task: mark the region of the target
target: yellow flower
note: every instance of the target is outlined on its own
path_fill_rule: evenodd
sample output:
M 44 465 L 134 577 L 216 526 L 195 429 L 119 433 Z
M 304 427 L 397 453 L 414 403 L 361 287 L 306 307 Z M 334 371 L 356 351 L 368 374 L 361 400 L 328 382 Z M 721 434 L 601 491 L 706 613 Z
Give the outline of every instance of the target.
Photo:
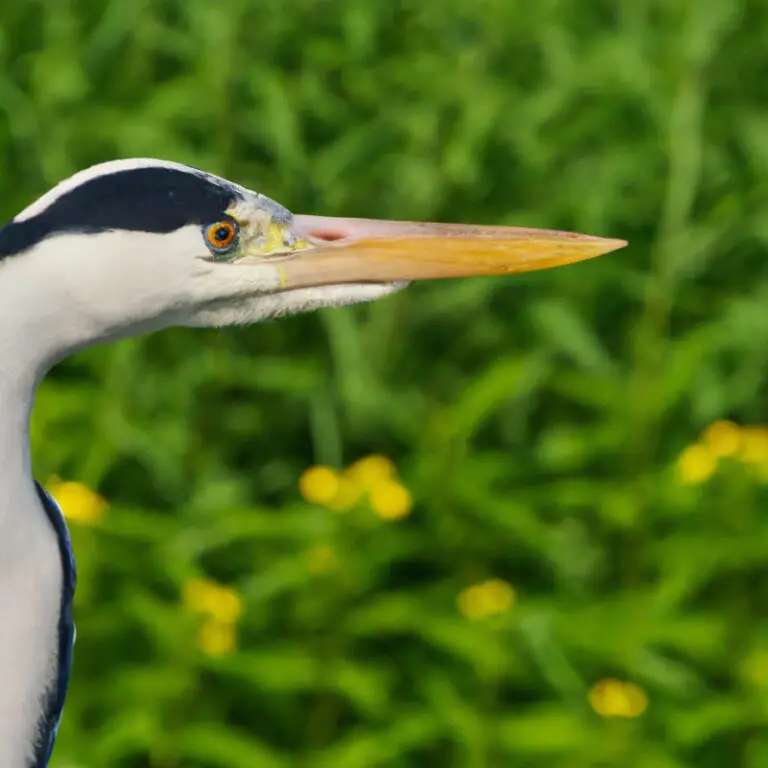
M 369 501 L 372 509 L 381 518 L 387 520 L 398 520 L 408 515 L 412 508 L 412 500 L 410 492 L 405 487 L 395 480 L 385 480 L 375 485 L 369 492 Z
M 463 590 L 459 593 L 458 600 L 458 605 L 460 612 L 470 619 L 475 620 L 485 617 L 489 613 L 488 606 L 488 601 L 486 598 L 486 594 L 479 585 L 474 585 Z
M 380 455 L 372 455 L 358 460 L 346 469 L 345 474 L 352 479 L 364 490 L 370 490 L 385 481 L 394 480 L 397 474 L 394 463 L 389 459 Z
M 71 481 L 63 482 L 53 478 L 47 485 L 47 489 L 59 504 L 66 519 L 71 522 L 86 525 L 98 524 L 101 520 L 108 507 L 107 502 L 100 496 L 81 483 Z
M 333 549 L 325 544 L 311 549 L 308 554 L 308 568 L 311 573 L 316 574 L 326 574 L 331 572 L 338 567 L 338 563 L 336 555 Z
M 733 456 L 740 449 L 742 432 L 740 427 L 731 421 L 721 420 L 710 425 L 704 432 L 702 436 L 703 442 L 713 455 L 719 458 Z
M 334 511 L 339 512 L 345 512 L 351 510 L 358 502 L 362 495 L 362 489 L 356 482 L 344 476 L 339 477 L 337 491 L 334 497 L 325 502 L 325 506 Z
M 302 495 L 308 502 L 321 505 L 326 505 L 336 497 L 339 491 L 340 482 L 338 473 L 335 469 L 325 466 L 316 466 L 308 469 L 303 473 L 299 481 L 299 489 Z
M 499 579 L 490 579 L 484 583 L 484 588 L 488 596 L 489 602 L 493 607 L 493 611 L 498 614 L 505 613 L 511 609 L 516 598 L 516 594 L 512 586 L 506 581 Z
M 741 665 L 741 672 L 743 677 L 750 683 L 759 687 L 768 687 L 768 652 L 762 651 L 749 656 Z
M 232 589 L 205 579 L 193 579 L 185 583 L 183 590 L 183 602 L 187 609 L 204 617 L 199 627 L 196 638 L 198 647 L 206 654 L 216 657 L 231 653 L 236 647 L 236 630 L 235 625 L 242 612 L 242 604 L 240 596 Z
M 588 696 L 590 704 L 595 712 L 603 717 L 630 718 L 638 717 L 648 708 L 648 697 L 644 690 L 635 684 L 610 678 L 597 682 L 590 690 Z
M 717 467 L 717 456 L 705 445 L 697 443 L 687 447 L 678 458 L 677 469 L 680 480 L 685 484 L 692 485 L 703 483 L 712 476 Z
M 203 623 L 198 630 L 197 639 L 197 646 L 206 654 L 213 657 L 219 657 L 230 653 L 236 648 L 236 632 L 234 624 L 220 621 L 209 617 Z
M 220 623 L 232 624 L 238 620 L 242 611 L 242 603 L 240 597 L 234 590 L 205 579 L 192 579 L 185 584 L 183 590 L 183 601 L 187 608 L 196 613 L 204 614 Z
M 396 520 L 407 516 L 411 512 L 412 502 L 410 493 L 398 480 L 395 466 L 386 456 L 372 455 L 356 461 L 341 473 L 331 467 L 323 466 L 312 467 L 305 471 L 299 482 L 300 491 L 303 497 L 308 501 L 338 512 L 346 512 L 355 507 L 366 493 L 371 507 L 376 514 L 387 520 Z
M 490 579 L 481 583 L 473 585 L 461 591 L 457 599 L 459 611 L 471 620 L 479 620 L 491 616 L 504 614 L 513 608 L 516 598 L 516 593 L 512 585 L 502 579 Z
M 761 427 L 746 427 L 742 429 L 739 456 L 745 462 L 758 465 L 768 463 L 768 430 Z

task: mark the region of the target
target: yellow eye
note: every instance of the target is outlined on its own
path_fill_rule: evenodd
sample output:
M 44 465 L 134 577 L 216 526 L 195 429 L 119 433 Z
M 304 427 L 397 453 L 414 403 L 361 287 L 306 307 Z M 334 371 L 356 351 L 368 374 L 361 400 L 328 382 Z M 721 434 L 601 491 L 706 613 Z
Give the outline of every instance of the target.
M 237 223 L 234 219 L 227 218 L 205 226 L 203 230 L 204 237 L 207 247 L 216 254 L 223 254 L 229 252 L 236 244 L 239 230 Z

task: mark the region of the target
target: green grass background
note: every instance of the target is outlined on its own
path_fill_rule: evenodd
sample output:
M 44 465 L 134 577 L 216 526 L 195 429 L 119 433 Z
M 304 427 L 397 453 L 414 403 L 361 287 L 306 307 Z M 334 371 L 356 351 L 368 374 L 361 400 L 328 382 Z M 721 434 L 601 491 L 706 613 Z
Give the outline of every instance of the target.
M 6 219 L 63 177 L 94 162 L 125 156 L 154 156 L 191 163 L 256 188 L 296 211 L 553 227 L 627 238 L 632 247 L 592 262 L 521 277 L 420 285 L 368 307 L 318 313 L 247 329 L 167 332 L 81 353 L 57 367 L 39 391 L 33 425 L 35 473 L 79 480 L 106 497 L 111 507 L 100 528 L 73 530 L 81 577 L 77 602 L 78 640 L 73 681 L 53 765 L 59 768 L 422 768 L 713 768 L 768 765 L 768 672 L 748 673 L 768 652 L 768 520 L 765 487 L 735 467 L 725 467 L 708 485 L 683 487 L 674 474 L 676 457 L 714 420 L 764 424 L 768 349 L 768 5 L 762 0 L 429 0 L 390 2 L 358 0 L 17 0 L 0 8 L 0 198 Z M 314 463 L 341 466 L 371 452 L 391 456 L 416 501 L 412 515 L 396 524 L 328 513 L 301 501 L 296 481 Z M 233 586 L 244 598 L 237 653 L 217 660 L 199 653 L 178 596 L 185 580 L 202 575 Z M 488 577 L 504 578 L 518 591 L 515 608 L 500 624 L 467 621 L 455 608 L 459 590 Z M 589 707 L 587 690 L 606 676 L 632 681 L 648 692 L 649 708 L 636 720 L 602 718 Z M 341 568 L 322 579 L 307 572 L 305 552 L 318 544 L 335 548 Z

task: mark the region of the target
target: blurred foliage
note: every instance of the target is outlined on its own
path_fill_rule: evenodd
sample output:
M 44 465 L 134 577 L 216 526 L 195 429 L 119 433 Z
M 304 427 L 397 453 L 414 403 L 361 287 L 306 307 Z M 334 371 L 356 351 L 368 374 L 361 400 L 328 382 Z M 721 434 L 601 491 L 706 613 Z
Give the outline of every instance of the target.
M 486 768 L 713 768 L 768 765 L 768 533 L 765 433 L 733 426 L 766 424 L 768 353 L 768 93 L 765 0 L 537 0 L 399 0 L 177 0 L 18 0 L 0 8 L 0 182 L 6 218 L 74 170 L 117 156 L 154 156 L 190 163 L 232 178 L 305 212 L 546 226 L 628 238 L 632 247 L 582 265 L 515 278 L 421 284 L 377 304 L 228 331 L 176 330 L 84 352 L 58 366 L 40 389 L 33 420 L 35 472 L 83 484 L 64 488 L 80 570 L 75 673 L 53 764 L 62 768 L 374 768 L 378 766 Z M 400 476 L 373 494 L 334 504 L 341 469 L 368 455 L 389 457 Z M 231 610 L 208 610 L 218 593 Z

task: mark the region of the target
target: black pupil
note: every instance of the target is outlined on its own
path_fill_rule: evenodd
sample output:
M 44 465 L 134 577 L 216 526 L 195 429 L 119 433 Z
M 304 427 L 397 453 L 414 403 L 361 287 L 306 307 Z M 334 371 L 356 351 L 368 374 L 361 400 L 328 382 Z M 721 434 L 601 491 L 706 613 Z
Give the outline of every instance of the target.
M 228 241 L 231 236 L 231 229 L 225 226 L 220 226 L 215 230 L 214 235 L 214 239 L 218 242 Z

